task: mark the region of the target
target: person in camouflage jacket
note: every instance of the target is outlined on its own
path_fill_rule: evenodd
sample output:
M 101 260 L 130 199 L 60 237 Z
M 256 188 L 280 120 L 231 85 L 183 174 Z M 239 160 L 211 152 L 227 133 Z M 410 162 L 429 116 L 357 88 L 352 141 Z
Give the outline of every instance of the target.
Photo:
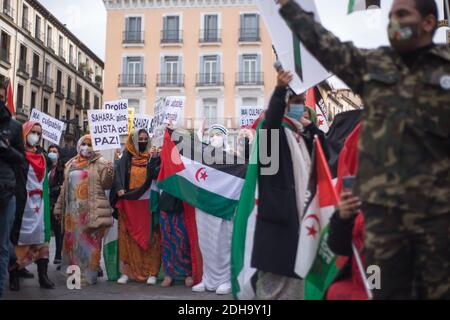
M 391 46 L 370 50 L 359 49 L 349 42 L 343 42 L 315 21 L 313 15 L 304 11 L 294 0 L 278 0 L 281 5 L 280 13 L 293 32 L 324 67 L 338 76 L 356 93 L 360 95 L 365 105 L 359 149 L 359 168 L 356 191 L 363 201 L 366 235 L 365 244 L 367 265 L 378 265 L 381 269 L 381 289 L 373 291 L 375 299 L 403 299 L 411 298 L 414 275 L 420 273 L 426 292 L 426 297 L 431 299 L 450 298 L 450 48 L 446 45 L 433 44 L 433 36 L 437 28 L 437 8 L 434 1 L 424 0 L 394 0 L 390 13 L 388 32 Z

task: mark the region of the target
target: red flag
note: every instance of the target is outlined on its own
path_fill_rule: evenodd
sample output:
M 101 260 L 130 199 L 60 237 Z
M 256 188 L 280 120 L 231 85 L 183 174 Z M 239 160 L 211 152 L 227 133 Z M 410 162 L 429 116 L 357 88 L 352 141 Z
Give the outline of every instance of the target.
M 6 94 L 7 92 L 7 104 L 8 108 L 10 111 L 12 116 L 14 116 L 15 115 L 14 100 L 13 92 L 11 82 L 9 79 L 7 82 Z

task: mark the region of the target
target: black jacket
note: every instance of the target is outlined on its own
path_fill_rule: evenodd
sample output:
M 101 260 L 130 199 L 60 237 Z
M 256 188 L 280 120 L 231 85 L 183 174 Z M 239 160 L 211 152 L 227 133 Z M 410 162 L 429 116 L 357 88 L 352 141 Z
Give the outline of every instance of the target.
M 125 190 L 125 195 L 121 198 L 131 200 L 138 200 L 151 186 L 152 180 L 156 179 L 158 174 L 161 161 L 159 157 L 151 158 L 147 166 L 147 175 L 145 183 L 140 187 L 136 189 L 130 190 L 129 184 L 130 180 L 131 165 L 132 155 L 126 150 L 125 150 L 120 160 L 116 161 L 115 166 L 114 182 L 109 197 L 110 204 L 113 209 L 113 215 L 117 220 L 118 216 L 116 205 L 119 199 L 117 192 L 121 190 Z
M 23 194 L 23 190 L 17 189 L 21 187 L 21 183 L 17 184 L 17 180 L 23 178 L 23 173 L 25 162 L 25 148 L 22 133 L 22 125 L 11 117 L 9 110 L 5 107 L 0 107 L 4 109 L 0 111 L 0 134 L 3 140 L 7 140 L 9 143 L 9 148 L 0 148 L 0 199 L 6 199 L 18 192 Z M 19 195 L 19 197 L 24 195 Z
M 279 171 L 273 175 L 261 175 L 261 169 L 270 165 L 259 164 L 258 188 L 259 192 L 259 203 L 257 216 L 251 265 L 258 270 L 294 278 L 298 278 L 294 271 L 299 233 L 299 220 L 295 192 L 295 186 L 292 159 L 285 131 L 281 128 L 286 106 L 285 100 L 286 88 L 277 87 L 271 99 L 262 128 L 268 130 L 279 129 L 279 141 L 267 141 L 269 151 L 272 143 L 279 143 Z
M 331 251 L 335 254 L 341 256 L 345 256 L 349 257 L 347 262 L 338 273 L 333 282 L 334 282 L 351 277 L 351 263 L 353 258 L 352 241 L 355 218 L 353 218 L 346 220 L 341 219 L 337 209 L 330 220 L 329 233 L 327 243 Z

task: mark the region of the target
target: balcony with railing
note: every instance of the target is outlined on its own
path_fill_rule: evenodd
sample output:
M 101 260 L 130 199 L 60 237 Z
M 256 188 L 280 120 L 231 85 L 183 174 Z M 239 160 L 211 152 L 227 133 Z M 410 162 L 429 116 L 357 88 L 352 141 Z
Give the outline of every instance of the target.
M 179 44 L 183 43 L 183 31 L 181 30 L 162 30 L 161 33 L 161 44 Z
M 48 39 L 47 42 L 47 46 L 51 51 L 55 52 L 55 42 L 50 39 Z
M 236 86 L 263 86 L 264 84 L 264 80 L 263 73 L 261 72 L 243 72 L 241 73 L 237 73 L 236 76 Z
M 43 73 L 38 71 L 38 69 L 35 69 L 33 68 L 31 76 L 31 81 L 34 85 L 39 86 L 41 86 L 43 83 Z
M 158 74 L 157 77 L 157 87 L 184 87 L 184 84 L 185 78 L 184 74 Z
M 15 19 L 14 18 L 14 9 L 9 5 L 4 3 L 3 8 L 3 13 L 11 20 Z
M 77 94 L 76 99 L 76 103 L 75 103 L 77 108 L 80 109 L 82 109 L 83 105 L 82 104 L 82 98 L 81 94 Z
M 19 76 L 27 80 L 28 80 L 30 75 L 29 72 L 29 64 L 26 63 L 26 61 L 20 60 L 18 65 L 17 74 Z
M 75 104 L 75 93 L 72 91 L 68 90 L 66 96 L 66 103 L 71 104 L 71 105 Z
M 261 41 L 260 34 L 260 29 L 258 28 L 241 28 L 239 32 L 239 42 L 259 42 Z
M 10 54 L 9 50 L 10 49 L 0 48 L 0 59 L 2 66 L 3 66 L 8 69 L 11 67 Z
M 30 35 L 31 31 L 31 24 L 27 18 L 23 18 L 22 21 L 22 28 L 28 32 Z
M 44 84 L 43 82 L 44 88 L 44 90 L 50 93 L 52 93 L 54 89 L 53 88 L 53 81 L 49 76 L 45 76 L 44 79 Z
M 123 34 L 122 44 L 144 44 L 144 31 L 124 31 Z
M 120 74 L 119 77 L 118 82 L 118 86 L 121 87 L 145 87 L 146 85 L 146 75 L 144 74 Z
M 37 30 L 35 33 L 35 37 L 37 41 L 38 41 L 42 44 L 44 44 L 44 41 L 45 37 L 44 33 L 41 32 Z
M 200 32 L 199 42 L 203 44 L 210 43 L 220 43 L 221 41 L 221 34 L 222 30 L 220 29 L 201 29 Z
M 196 84 L 198 87 L 219 86 L 223 86 L 224 84 L 224 74 L 222 73 L 199 73 L 201 74 L 197 74 Z
M 65 95 L 65 87 L 60 84 L 57 84 L 56 88 L 55 95 L 57 98 L 64 99 Z
M 59 57 L 63 59 L 64 61 L 65 59 L 65 54 L 66 56 L 65 51 L 62 47 L 59 47 L 58 49 L 58 53 Z

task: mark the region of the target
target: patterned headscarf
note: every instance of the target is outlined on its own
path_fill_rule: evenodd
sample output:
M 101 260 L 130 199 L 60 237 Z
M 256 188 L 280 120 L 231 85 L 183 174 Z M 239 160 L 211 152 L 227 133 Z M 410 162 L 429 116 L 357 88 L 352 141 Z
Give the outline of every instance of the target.
M 92 138 L 90 134 L 88 134 L 83 136 L 78 140 L 77 145 L 77 152 L 78 154 L 75 159 L 75 162 L 78 168 L 84 168 L 88 166 L 89 162 L 91 159 L 86 158 L 81 155 L 81 147 L 82 143 L 86 141 L 91 141 L 92 143 Z M 95 154 L 95 152 L 94 152 L 92 158 Z
M 223 137 L 224 146 L 223 147 L 226 152 L 229 148 L 228 143 L 228 129 L 222 125 L 218 124 L 212 124 L 208 131 L 209 134 L 216 132 L 218 132 L 222 133 Z
M 36 125 L 40 126 L 42 128 L 41 124 L 38 122 L 30 120 L 30 121 L 25 122 L 22 127 L 23 137 L 23 141 L 24 139 L 25 146 L 27 146 L 27 137 L 30 133 L 33 127 Z M 39 141 L 39 145 L 42 141 L 42 134 Z

